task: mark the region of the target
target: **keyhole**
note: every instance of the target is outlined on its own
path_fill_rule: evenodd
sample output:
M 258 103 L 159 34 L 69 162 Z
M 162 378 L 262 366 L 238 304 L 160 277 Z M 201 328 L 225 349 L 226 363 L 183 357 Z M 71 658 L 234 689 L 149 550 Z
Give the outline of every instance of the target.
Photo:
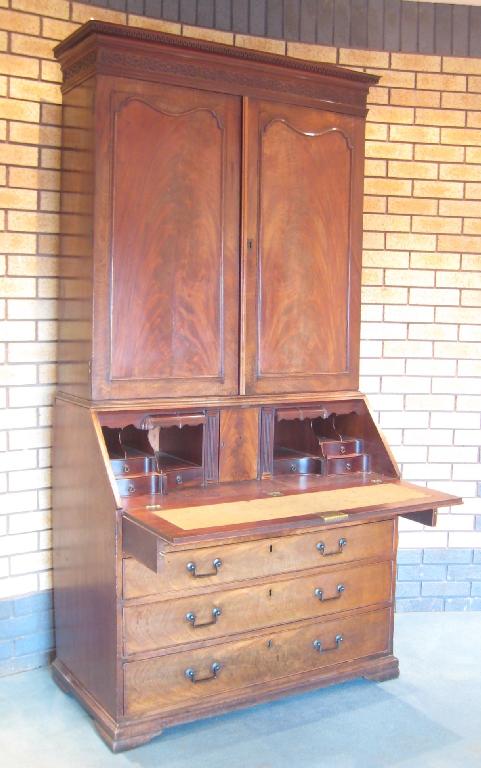
M 273 545 L 271 545 L 273 544 L 269 545 L 269 552 L 272 553 L 273 551 Z
M 272 646 L 273 642 L 272 639 L 269 639 L 266 643 L 267 648 L 272 648 Z
M 271 597 L 272 597 L 272 589 L 269 589 L 268 592 L 268 596 Z

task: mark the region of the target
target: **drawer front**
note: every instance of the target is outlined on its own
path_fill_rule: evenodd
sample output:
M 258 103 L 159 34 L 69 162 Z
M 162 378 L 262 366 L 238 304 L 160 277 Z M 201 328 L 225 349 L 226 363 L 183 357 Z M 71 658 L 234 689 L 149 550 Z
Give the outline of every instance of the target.
M 383 562 L 359 566 L 322 569 L 317 573 L 286 580 L 280 580 L 257 586 L 221 591 L 143 605 L 127 605 L 124 609 L 124 640 L 126 653 L 144 652 L 183 643 L 189 643 L 320 616 L 389 601 L 391 596 L 392 562 Z
M 264 539 L 240 544 L 225 545 L 168 553 L 160 558 L 159 573 L 155 574 L 133 559 L 125 559 L 124 564 L 124 595 L 126 599 L 151 594 L 181 591 L 201 592 L 205 586 L 214 586 L 282 573 L 372 558 L 389 559 L 393 550 L 393 520 L 388 520 L 277 538 Z
M 170 710 L 233 691 L 278 679 L 327 667 L 351 660 L 388 651 L 390 610 L 384 609 L 348 618 L 312 623 L 306 626 L 275 632 L 240 641 L 166 655 L 147 660 L 126 663 L 124 669 L 125 714 L 131 715 Z
M 116 477 L 117 486 L 121 497 L 127 497 L 136 494 L 159 494 L 163 492 L 165 481 L 165 475 L 158 473 L 152 473 L 143 475 L 133 475 L 122 477 Z
M 166 483 L 166 492 L 168 493 L 180 487 L 188 487 L 201 485 L 203 480 L 204 473 L 202 467 L 186 467 L 175 470 L 171 470 L 165 471 Z
M 369 470 L 369 456 L 366 454 L 357 454 L 338 457 L 330 457 L 326 459 L 327 469 L 327 474 L 345 474 L 359 472 L 365 472 Z

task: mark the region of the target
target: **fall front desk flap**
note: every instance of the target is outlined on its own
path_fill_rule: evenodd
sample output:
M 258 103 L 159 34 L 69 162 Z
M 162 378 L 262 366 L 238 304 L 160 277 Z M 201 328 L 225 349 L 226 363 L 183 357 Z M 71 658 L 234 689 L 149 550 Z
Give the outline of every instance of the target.
M 242 498 L 226 499 L 230 493 L 239 495 L 239 483 L 224 486 L 224 497 L 219 499 L 210 497 L 207 504 L 202 501 L 202 491 L 197 490 L 197 497 L 193 505 L 189 494 L 183 503 L 180 493 L 175 500 L 175 506 L 171 506 L 172 502 L 162 499 L 160 503 L 146 503 L 142 506 L 126 505 L 126 514 L 129 519 L 137 522 L 153 531 L 168 542 L 177 543 L 198 537 L 202 539 L 225 533 L 252 534 L 258 530 L 290 528 L 308 527 L 351 522 L 368 517 L 374 519 L 403 515 L 424 523 L 433 523 L 429 516 L 438 507 L 461 503 L 461 499 L 441 492 L 399 481 L 384 482 L 379 479 L 367 484 L 300 492 L 285 490 L 270 490 L 266 488 L 262 497 L 254 496 L 255 489 L 259 490 L 259 483 L 242 483 Z

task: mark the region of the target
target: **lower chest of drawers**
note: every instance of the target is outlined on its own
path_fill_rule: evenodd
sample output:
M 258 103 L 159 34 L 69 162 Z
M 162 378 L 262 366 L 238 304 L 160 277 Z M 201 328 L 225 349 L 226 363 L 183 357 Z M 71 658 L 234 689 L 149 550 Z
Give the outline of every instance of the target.
M 155 574 L 131 558 L 124 561 L 123 646 L 124 710 L 126 716 L 141 716 L 157 712 L 169 712 L 207 700 L 234 697 L 236 691 L 255 691 L 287 678 L 322 677 L 324 669 L 345 665 L 355 660 L 389 652 L 391 639 L 393 576 L 393 522 L 387 521 L 286 537 L 279 541 L 264 540 L 174 553 L 166 561 L 165 573 Z M 207 562 L 217 558 L 223 563 L 222 571 L 205 578 L 194 576 L 187 566 L 191 562 Z M 274 548 L 278 556 L 269 559 Z M 265 552 L 264 559 L 259 559 L 259 552 Z M 324 549 L 316 545 L 326 542 Z

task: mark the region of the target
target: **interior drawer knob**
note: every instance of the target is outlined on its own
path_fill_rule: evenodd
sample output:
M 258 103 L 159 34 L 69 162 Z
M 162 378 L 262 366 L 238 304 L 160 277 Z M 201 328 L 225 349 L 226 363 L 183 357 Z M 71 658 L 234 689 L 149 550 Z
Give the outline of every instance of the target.
M 217 575 L 219 569 L 222 565 L 222 562 L 220 558 L 215 558 L 212 562 L 213 570 L 201 573 L 197 572 L 197 565 L 193 562 L 189 562 L 186 566 L 187 570 L 191 573 L 193 577 L 198 578 L 213 576 Z
M 218 662 L 213 662 L 210 668 L 212 673 L 203 677 L 198 677 L 196 671 L 192 668 L 187 668 L 184 673 L 186 678 L 187 678 L 193 683 L 197 683 L 206 682 L 215 679 L 223 666 Z
M 324 596 L 324 591 L 320 588 L 316 588 L 314 591 L 314 595 L 321 601 L 326 601 L 330 600 L 339 599 L 345 590 L 345 586 L 341 583 L 336 586 L 336 594 L 329 597 Z
M 334 651 L 339 649 L 341 643 L 344 639 L 342 634 L 337 634 L 334 641 L 334 645 L 327 647 L 323 647 L 322 641 L 317 639 L 313 641 L 313 645 L 314 649 L 320 653 L 324 653 L 330 651 Z
M 320 553 L 324 556 L 330 556 L 342 554 L 344 548 L 347 544 L 347 539 L 341 537 L 338 542 L 338 549 L 331 551 L 326 551 L 326 545 L 322 541 L 317 543 L 316 547 Z
M 212 620 L 205 622 L 197 622 L 196 620 L 197 618 L 195 612 L 188 612 L 185 617 L 187 621 L 191 624 L 193 628 L 206 627 L 217 623 L 217 618 L 222 614 L 221 608 L 217 607 L 214 607 L 211 612 L 212 616 Z

